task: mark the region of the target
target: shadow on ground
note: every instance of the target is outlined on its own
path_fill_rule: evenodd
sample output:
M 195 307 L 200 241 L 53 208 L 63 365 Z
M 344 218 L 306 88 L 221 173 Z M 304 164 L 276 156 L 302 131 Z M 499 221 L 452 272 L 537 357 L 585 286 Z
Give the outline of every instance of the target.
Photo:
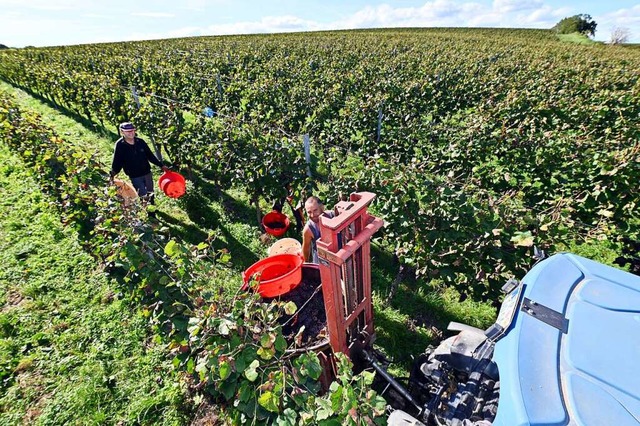
M 232 235 L 226 225 L 228 219 L 221 218 L 220 214 L 210 207 L 210 203 L 220 200 L 214 197 L 219 192 L 214 186 L 201 179 L 196 178 L 194 183 L 198 186 L 198 190 L 190 191 L 181 198 L 181 203 L 187 215 L 195 225 L 187 227 L 183 225 L 180 231 L 176 223 L 174 230 L 180 233 L 180 237 L 192 244 L 197 244 L 208 237 L 201 229 L 207 229 L 218 230 L 223 238 L 214 240 L 213 248 L 217 250 L 226 249 L 230 252 L 232 264 L 237 268 L 244 270 L 259 260 L 258 256 Z
M 230 221 L 235 222 L 251 223 L 256 221 L 256 213 L 255 209 L 247 203 L 231 196 L 226 192 L 220 189 L 218 185 L 214 184 L 212 179 L 202 177 L 207 171 L 199 169 L 197 173 L 192 173 L 192 180 L 194 184 L 198 189 L 202 196 L 213 202 L 219 203 L 223 206 Z
M 400 265 L 393 255 L 373 244 L 371 252 L 372 272 L 372 290 L 379 300 L 375 307 L 374 322 L 377 333 L 376 345 L 383 348 L 391 359 L 402 364 L 407 368 L 410 368 L 411 357 L 420 354 L 430 345 L 436 345 L 444 338 L 455 333 L 446 331 L 449 321 L 465 322 L 449 309 L 438 290 L 422 279 L 416 279 L 412 271 L 407 271 L 399 275 Z

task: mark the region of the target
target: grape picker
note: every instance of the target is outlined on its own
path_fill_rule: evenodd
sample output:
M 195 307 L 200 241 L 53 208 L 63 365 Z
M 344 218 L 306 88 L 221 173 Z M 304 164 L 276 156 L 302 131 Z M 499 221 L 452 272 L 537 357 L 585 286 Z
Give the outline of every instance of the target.
M 153 179 L 151 171 L 151 163 L 159 167 L 165 172 L 169 170 L 153 153 L 145 141 L 135 135 L 136 128 L 131 122 L 124 122 L 119 127 L 122 136 L 115 144 L 113 157 L 110 175 L 112 179 L 122 170 L 129 177 L 134 188 L 136 189 L 138 196 L 148 199 L 151 204 L 154 204 L 153 185 Z

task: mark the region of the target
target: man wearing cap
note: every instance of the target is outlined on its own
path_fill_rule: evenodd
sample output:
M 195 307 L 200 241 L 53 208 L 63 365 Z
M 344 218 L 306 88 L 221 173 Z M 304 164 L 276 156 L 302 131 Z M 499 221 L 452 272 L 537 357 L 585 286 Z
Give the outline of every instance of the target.
M 150 204 L 154 204 L 153 193 L 153 181 L 150 164 L 151 163 L 159 167 L 165 172 L 170 169 L 157 159 L 144 140 L 135 136 L 135 126 L 129 122 L 125 122 L 119 126 L 122 136 L 115 144 L 111 170 L 110 174 L 113 179 L 122 169 L 130 179 L 140 198 L 149 195 Z

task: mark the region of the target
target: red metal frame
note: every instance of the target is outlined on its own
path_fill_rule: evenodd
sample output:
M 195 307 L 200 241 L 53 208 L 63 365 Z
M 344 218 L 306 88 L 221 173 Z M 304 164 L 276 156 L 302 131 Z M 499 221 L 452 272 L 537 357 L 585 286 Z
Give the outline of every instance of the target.
M 340 201 L 335 207 L 335 218 L 320 217 L 321 236 L 317 242 L 320 272 L 330 344 L 334 352 L 341 352 L 350 357 L 352 348 L 367 346 L 374 338 L 373 317 L 373 310 L 371 294 L 370 239 L 375 232 L 382 227 L 384 221 L 369 214 L 366 209 L 376 196 L 369 192 L 351 193 L 349 201 Z

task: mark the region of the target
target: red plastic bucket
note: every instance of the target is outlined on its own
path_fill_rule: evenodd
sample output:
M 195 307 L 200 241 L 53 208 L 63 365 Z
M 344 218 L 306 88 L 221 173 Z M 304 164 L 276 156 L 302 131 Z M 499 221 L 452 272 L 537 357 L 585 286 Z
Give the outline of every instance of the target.
M 285 234 L 288 229 L 290 225 L 290 221 L 287 216 L 279 212 L 274 210 L 263 217 L 262 224 L 266 232 L 274 236 L 279 237 Z
M 243 272 L 243 280 L 244 284 L 242 288 L 246 290 L 251 279 L 254 278 L 258 283 L 257 290 L 262 297 L 270 298 L 279 296 L 285 294 L 296 287 L 302 281 L 302 269 L 303 259 L 299 256 L 295 254 L 280 254 L 265 258 L 255 263 Z
M 186 188 L 186 182 L 184 177 L 177 172 L 167 171 L 160 176 L 158 180 L 158 185 L 163 192 L 170 198 L 178 198 L 185 194 Z

